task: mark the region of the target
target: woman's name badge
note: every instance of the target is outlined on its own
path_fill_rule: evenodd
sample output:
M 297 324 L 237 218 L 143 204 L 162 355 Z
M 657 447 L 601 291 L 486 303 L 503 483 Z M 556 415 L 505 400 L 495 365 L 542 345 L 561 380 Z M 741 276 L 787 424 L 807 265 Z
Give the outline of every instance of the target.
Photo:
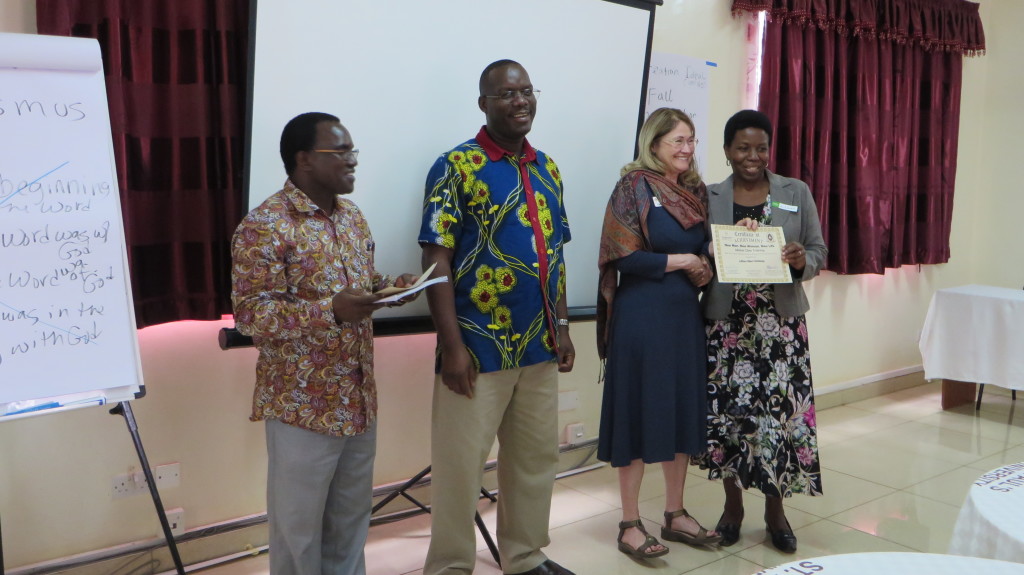
M 794 213 L 798 213 L 798 206 L 775 201 L 773 201 L 772 206 L 780 209 Z
M 652 197 L 654 207 L 662 207 L 662 205 L 658 198 L 656 197 Z

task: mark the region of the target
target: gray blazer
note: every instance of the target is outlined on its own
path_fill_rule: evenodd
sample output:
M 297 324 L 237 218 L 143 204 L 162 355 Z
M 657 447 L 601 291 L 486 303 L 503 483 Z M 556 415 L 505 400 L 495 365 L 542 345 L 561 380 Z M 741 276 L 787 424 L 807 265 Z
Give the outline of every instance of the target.
M 815 204 L 807 185 L 802 181 L 767 172 L 770 186 L 771 201 L 798 206 L 795 213 L 776 207 L 772 208 L 772 225 L 782 227 L 787 242 L 796 241 L 804 245 L 806 265 L 799 277 L 794 276 L 792 284 L 774 284 L 776 308 L 782 317 L 791 317 L 804 314 L 810 307 L 801 283 L 815 277 L 826 262 L 827 252 Z M 734 195 L 733 190 L 733 175 L 723 182 L 708 186 L 710 223 L 734 225 L 733 214 Z M 725 319 L 730 311 L 734 284 L 722 284 L 714 277 L 705 292 L 701 301 L 704 315 L 707 319 L 716 320 Z

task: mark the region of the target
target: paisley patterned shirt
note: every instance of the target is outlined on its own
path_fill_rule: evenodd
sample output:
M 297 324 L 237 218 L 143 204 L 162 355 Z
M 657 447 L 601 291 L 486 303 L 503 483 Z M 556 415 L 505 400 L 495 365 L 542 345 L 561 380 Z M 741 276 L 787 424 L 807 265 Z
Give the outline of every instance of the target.
M 259 351 L 251 420 L 276 419 L 314 432 L 332 436 L 353 435 L 364 432 L 376 419 L 377 400 L 373 369 L 373 326 L 370 317 L 354 323 L 336 321 L 331 307 L 332 296 L 348 287 L 371 292 L 394 284 L 394 280 L 374 270 L 374 243 L 366 220 L 353 202 L 338 196 L 333 214 L 329 216 L 288 180 L 283 188 L 246 216 L 235 232 L 232 247 L 232 296 L 236 325 L 241 334 L 251 335 Z
M 435 244 L 455 250 L 452 264 L 455 305 L 462 336 L 480 373 L 530 366 L 555 358 L 555 306 L 565 292 L 565 269 L 562 247 L 571 237 L 563 202 L 562 180 L 554 160 L 524 142 L 522 155 L 518 157 L 500 148 L 481 127 L 477 137 L 438 157 L 429 173 L 426 184 L 423 219 L 418 240 L 421 244 Z M 541 283 L 540 262 L 546 262 L 547 285 Z M 538 256 L 538 239 L 542 244 L 543 256 Z

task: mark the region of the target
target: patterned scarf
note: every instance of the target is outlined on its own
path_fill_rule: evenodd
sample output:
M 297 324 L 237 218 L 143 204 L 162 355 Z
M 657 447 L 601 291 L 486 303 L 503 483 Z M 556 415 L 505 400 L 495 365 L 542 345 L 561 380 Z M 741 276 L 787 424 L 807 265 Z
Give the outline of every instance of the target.
M 651 202 L 649 190 L 673 218 L 686 230 L 702 222 L 707 226 L 707 191 L 703 182 L 691 189 L 686 189 L 655 172 L 644 170 L 637 170 L 628 173 L 619 180 L 611 196 L 604 218 L 599 257 L 599 291 L 597 305 L 597 337 L 598 352 L 601 359 L 606 358 L 607 330 L 612 310 L 612 304 L 618 281 L 617 272 L 613 262 L 638 250 L 651 250 L 646 221 Z

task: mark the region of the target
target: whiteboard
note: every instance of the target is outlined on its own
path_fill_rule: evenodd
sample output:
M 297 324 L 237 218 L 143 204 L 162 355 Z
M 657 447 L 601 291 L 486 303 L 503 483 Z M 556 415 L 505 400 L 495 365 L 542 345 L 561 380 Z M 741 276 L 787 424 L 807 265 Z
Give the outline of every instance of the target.
M 281 188 L 286 177 L 279 153 L 280 134 L 287 121 L 302 112 L 317 111 L 338 115 L 360 150 L 353 200 L 366 215 L 376 243 L 376 268 L 390 274 L 421 271 L 418 237 L 426 176 L 436 157 L 475 135 L 486 119 L 477 106 L 479 75 L 486 65 L 504 57 L 522 63 L 539 93 L 530 143 L 556 160 L 562 173 L 572 240 L 565 248 L 568 305 L 575 307 L 596 306 L 599 240 L 605 208 L 622 166 L 632 161 L 640 116 L 654 6 L 652 2 L 587 0 L 312 0 L 260 0 L 256 2 L 247 186 L 250 209 Z M 378 311 L 375 318 L 427 316 L 426 297 L 407 305 Z
M 88 39 L 0 33 L 0 281 L 0 420 L 86 405 L 132 399 L 144 393 L 142 381 L 101 56 L 97 40 Z
M 710 71 L 717 66 L 713 62 L 673 53 L 654 52 L 651 56 L 646 97 L 645 118 L 657 109 L 665 107 L 680 109 L 686 113 L 694 123 L 695 135 L 699 141 L 695 154 L 699 171 L 703 174 L 708 165 L 707 148 L 712 141 L 717 143 L 720 137 L 719 133 L 711 133 L 709 123 Z

